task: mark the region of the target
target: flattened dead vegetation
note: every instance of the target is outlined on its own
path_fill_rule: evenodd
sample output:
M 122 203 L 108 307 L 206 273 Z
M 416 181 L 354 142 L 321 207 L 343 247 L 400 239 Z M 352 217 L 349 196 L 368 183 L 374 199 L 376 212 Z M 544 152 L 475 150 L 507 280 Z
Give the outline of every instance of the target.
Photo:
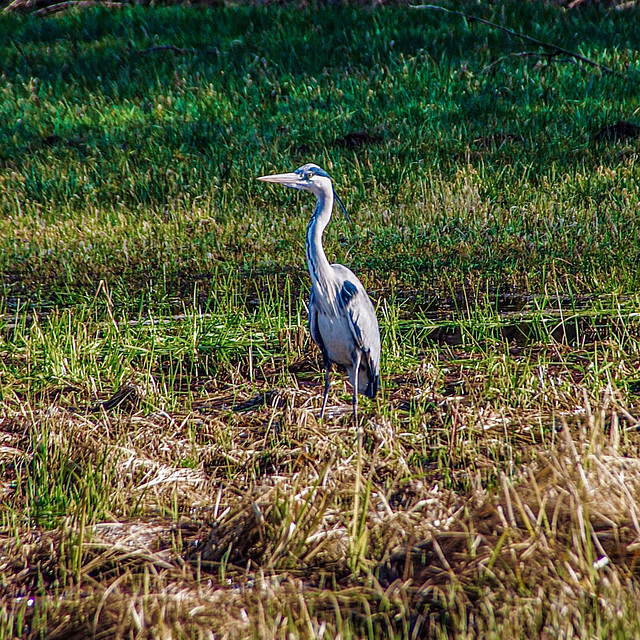
M 581 402 L 555 414 L 555 424 L 538 444 L 531 439 L 530 418 L 471 406 L 467 396 L 447 396 L 414 387 L 408 402 L 406 383 L 396 390 L 390 381 L 392 413 L 369 411 L 364 450 L 359 452 L 347 410 L 320 424 L 316 420 L 321 385 L 234 396 L 212 395 L 184 415 L 130 404 L 127 411 L 80 413 L 60 407 L 4 412 L 2 431 L 5 500 L 13 500 L 13 527 L 4 531 L 0 569 L 5 591 L 4 626 L 27 638 L 45 629 L 51 638 L 119 637 L 351 637 L 436 637 L 444 633 L 465 637 L 566 637 L 632 635 L 639 629 L 637 576 L 640 544 L 640 464 L 636 418 L 610 386 L 593 409 L 584 388 Z M 46 454 L 52 475 L 65 474 L 67 491 L 78 495 L 76 511 L 55 530 L 21 524 L 20 503 L 34 509 L 28 487 Z M 408 429 L 416 399 L 427 392 L 436 409 L 421 415 L 422 440 L 450 439 L 445 464 L 416 455 L 417 431 Z M 94 507 L 99 495 L 110 509 Z M 176 460 L 193 461 L 191 466 L 176 466 Z M 462 462 L 473 454 L 473 469 Z

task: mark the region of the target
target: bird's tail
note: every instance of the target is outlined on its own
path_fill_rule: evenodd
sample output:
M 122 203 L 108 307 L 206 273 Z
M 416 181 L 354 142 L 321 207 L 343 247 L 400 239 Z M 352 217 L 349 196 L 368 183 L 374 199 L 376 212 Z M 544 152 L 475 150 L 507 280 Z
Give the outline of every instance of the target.
M 365 388 L 362 392 L 364 395 L 372 399 L 374 399 L 376 396 L 380 386 L 380 378 L 378 374 L 374 375 L 370 375 Z
M 369 358 L 365 356 L 362 361 L 359 373 L 359 380 L 358 389 L 359 393 L 373 399 L 375 398 L 380 386 L 380 378 L 378 373 L 373 367 Z
M 378 373 L 371 362 L 366 353 L 361 362 L 358 374 L 358 393 L 366 396 L 372 399 L 376 397 L 380 387 L 380 377 Z M 354 367 L 347 367 L 347 368 L 352 385 L 354 382 Z

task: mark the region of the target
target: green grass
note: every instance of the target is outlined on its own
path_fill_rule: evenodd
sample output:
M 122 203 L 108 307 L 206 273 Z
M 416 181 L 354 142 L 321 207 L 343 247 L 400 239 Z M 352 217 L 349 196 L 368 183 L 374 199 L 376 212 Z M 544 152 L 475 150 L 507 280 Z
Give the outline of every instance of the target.
M 620 73 L 606 74 L 565 61 L 513 56 L 524 48 L 498 31 L 450 16 L 398 6 L 166 7 L 72 10 L 50 17 L 0 13 L 0 266 L 3 276 L 0 317 L 0 638 L 82 637 L 377 638 L 436 637 L 634 637 L 640 629 L 638 587 L 640 337 L 638 139 L 608 140 L 597 132 L 621 120 L 639 123 L 638 61 L 640 40 L 632 13 L 595 6 L 569 10 L 552 3 L 456 4 L 458 8 L 602 61 Z M 313 199 L 256 182 L 260 174 L 293 169 L 308 160 L 329 169 L 355 223 L 336 217 L 324 237 L 328 255 L 358 273 L 376 303 L 382 336 L 382 392 L 375 401 L 361 400 L 365 441 L 361 449 L 350 419 L 351 391 L 343 372 L 333 372 L 327 417 L 319 421 L 323 383 L 322 360 L 306 329 L 309 286 L 302 243 Z
M 311 204 L 307 198 L 265 188 L 254 177 L 314 160 L 329 169 L 357 224 L 352 230 L 337 220 L 327 237 L 329 252 L 384 284 L 390 276 L 404 285 L 442 291 L 468 280 L 538 291 L 557 283 L 591 293 L 638 289 L 636 270 L 628 267 L 638 255 L 636 144 L 599 142 L 594 134 L 604 125 L 637 118 L 638 36 L 628 12 L 562 11 L 557 7 L 508 3 L 476 8 L 484 16 L 580 52 L 622 71 L 622 75 L 605 74 L 560 61 L 552 64 L 512 56 L 488 68 L 503 55 L 523 49 L 499 32 L 434 12 L 395 7 L 371 10 L 349 6 L 313 9 L 239 7 L 223 10 L 168 8 L 71 13 L 45 20 L 9 15 L 2 16 L 0 50 L 6 61 L 1 90 L 0 179 L 3 187 L 2 260 L 7 295 L 51 302 L 76 300 L 104 277 L 115 295 L 191 296 L 193 281 L 207 281 L 214 271 L 303 268 L 302 234 Z M 355 149 L 340 143 L 347 135 L 363 131 L 371 136 Z M 165 45 L 179 47 L 183 53 L 149 49 Z

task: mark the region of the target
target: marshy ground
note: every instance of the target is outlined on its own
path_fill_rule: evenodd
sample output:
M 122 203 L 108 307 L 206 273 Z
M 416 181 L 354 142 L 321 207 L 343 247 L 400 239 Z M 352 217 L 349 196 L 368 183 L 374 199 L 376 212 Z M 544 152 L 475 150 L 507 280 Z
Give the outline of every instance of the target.
M 77 7 L 47 15 L 9 11 L 0 15 L 0 262 L 3 276 L 0 309 L 0 638 L 178 638 L 633 637 L 640 632 L 638 561 L 640 546 L 640 203 L 638 153 L 640 36 L 633 6 L 507 2 L 484 4 L 459 2 L 454 7 L 562 47 L 610 67 L 614 74 L 560 56 L 548 57 L 486 25 L 404 6 Z M 324 238 L 328 256 L 356 271 L 377 305 L 382 335 L 382 394 L 374 401 L 362 400 L 365 449 L 358 452 L 345 373 L 335 371 L 326 419 L 318 421 L 323 385 L 322 360 L 307 332 L 304 234 L 313 199 L 256 183 L 257 175 L 293 169 L 308 160 L 327 168 L 351 214 L 352 227 L 336 215 Z

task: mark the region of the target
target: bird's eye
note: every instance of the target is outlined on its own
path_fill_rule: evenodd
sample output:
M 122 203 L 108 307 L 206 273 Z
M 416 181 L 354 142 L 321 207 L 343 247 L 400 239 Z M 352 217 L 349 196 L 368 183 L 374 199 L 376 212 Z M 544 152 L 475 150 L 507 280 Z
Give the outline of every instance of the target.
M 305 179 L 309 180 L 313 177 L 313 173 L 309 172 L 307 172 L 304 177 L 305 177 Z

